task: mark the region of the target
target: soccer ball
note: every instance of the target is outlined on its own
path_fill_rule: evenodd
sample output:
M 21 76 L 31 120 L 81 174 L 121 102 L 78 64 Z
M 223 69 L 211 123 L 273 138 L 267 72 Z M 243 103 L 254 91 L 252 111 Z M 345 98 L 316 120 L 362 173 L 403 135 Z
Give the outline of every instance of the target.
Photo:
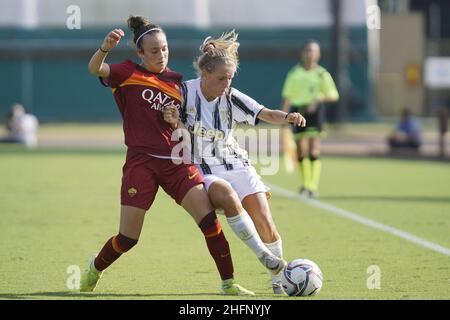
M 313 261 L 305 259 L 297 259 L 288 263 L 288 264 L 283 271 L 282 276 L 282 285 L 286 293 L 290 296 L 311 296 L 316 295 L 320 292 L 322 285 L 322 273 L 319 267 Z

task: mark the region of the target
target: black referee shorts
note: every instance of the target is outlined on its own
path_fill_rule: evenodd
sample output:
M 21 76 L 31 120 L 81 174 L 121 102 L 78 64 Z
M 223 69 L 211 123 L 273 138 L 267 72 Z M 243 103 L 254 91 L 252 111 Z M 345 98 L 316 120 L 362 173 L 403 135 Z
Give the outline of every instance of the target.
M 319 105 L 317 109 L 313 113 L 308 113 L 306 110 L 307 106 L 293 106 L 290 110 L 290 112 L 298 112 L 304 116 L 306 120 L 306 126 L 304 127 L 295 126 L 293 125 L 291 126 L 293 134 L 296 136 L 300 136 L 304 134 L 318 135 L 322 132 L 324 119 L 324 110 L 323 105 Z

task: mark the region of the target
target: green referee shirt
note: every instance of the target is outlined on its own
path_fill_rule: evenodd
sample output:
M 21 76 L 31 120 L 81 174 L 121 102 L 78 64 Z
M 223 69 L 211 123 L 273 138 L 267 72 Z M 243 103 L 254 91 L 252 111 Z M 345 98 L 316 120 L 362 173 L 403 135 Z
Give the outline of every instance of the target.
M 311 104 L 314 100 L 324 98 L 340 98 L 335 84 L 329 72 L 321 66 L 318 66 L 310 70 L 306 70 L 300 65 L 296 65 L 287 74 L 282 93 L 282 98 L 290 100 L 293 106 L 303 106 Z

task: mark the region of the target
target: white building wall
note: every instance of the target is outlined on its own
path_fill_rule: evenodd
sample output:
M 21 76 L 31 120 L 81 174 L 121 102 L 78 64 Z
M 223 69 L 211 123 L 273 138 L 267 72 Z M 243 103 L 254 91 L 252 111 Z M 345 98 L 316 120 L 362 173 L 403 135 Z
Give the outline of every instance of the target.
M 0 0 L 0 26 L 20 26 L 27 27 L 64 26 L 68 17 L 67 8 L 72 5 L 79 5 L 81 14 L 81 26 L 93 26 L 123 24 L 130 14 L 143 15 L 158 24 L 165 26 L 195 26 L 199 27 L 218 26 L 249 27 L 310 27 L 329 26 L 332 21 L 329 0 L 184 0 L 132 0 L 128 1 L 120 0 Z M 345 20 L 350 25 L 364 25 L 366 20 L 365 0 L 345 0 L 344 9 Z

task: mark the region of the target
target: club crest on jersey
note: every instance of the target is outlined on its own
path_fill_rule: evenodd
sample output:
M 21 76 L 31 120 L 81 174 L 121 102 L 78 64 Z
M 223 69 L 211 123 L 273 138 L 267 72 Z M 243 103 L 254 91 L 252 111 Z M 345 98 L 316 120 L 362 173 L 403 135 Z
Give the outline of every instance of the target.
M 188 110 L 188 113 L 191 114 L 195 114 L 196 110 L 193 106 L 190 106 Z
M 203 127 L 201 127 L 200 122 L 195 122 L 195 124 L 188 127 L 189 132 L 200 137 L 205 137 L 210 139 L 219 140 L 224 140 L 225 136 L 225 132 L 221 130 L 207 129 Z
M 151 89 L 146 89 L 142 91 L 142 98 L 147 101 L 150 105 L 150 108 L 153 109 L 163 112 L 165 106 L 169 105 L 173 105 L 177 107 L 177 108 L 181 108 L 180 107 L 179 101 L 168 95 L 163 92 L 159 91 L 156 95 Z
M 134 197 L 137 193 L 137 189 L 132 187 L 133 188 L 129 188 L 128 190 L 128 194 L 130 197 Z

